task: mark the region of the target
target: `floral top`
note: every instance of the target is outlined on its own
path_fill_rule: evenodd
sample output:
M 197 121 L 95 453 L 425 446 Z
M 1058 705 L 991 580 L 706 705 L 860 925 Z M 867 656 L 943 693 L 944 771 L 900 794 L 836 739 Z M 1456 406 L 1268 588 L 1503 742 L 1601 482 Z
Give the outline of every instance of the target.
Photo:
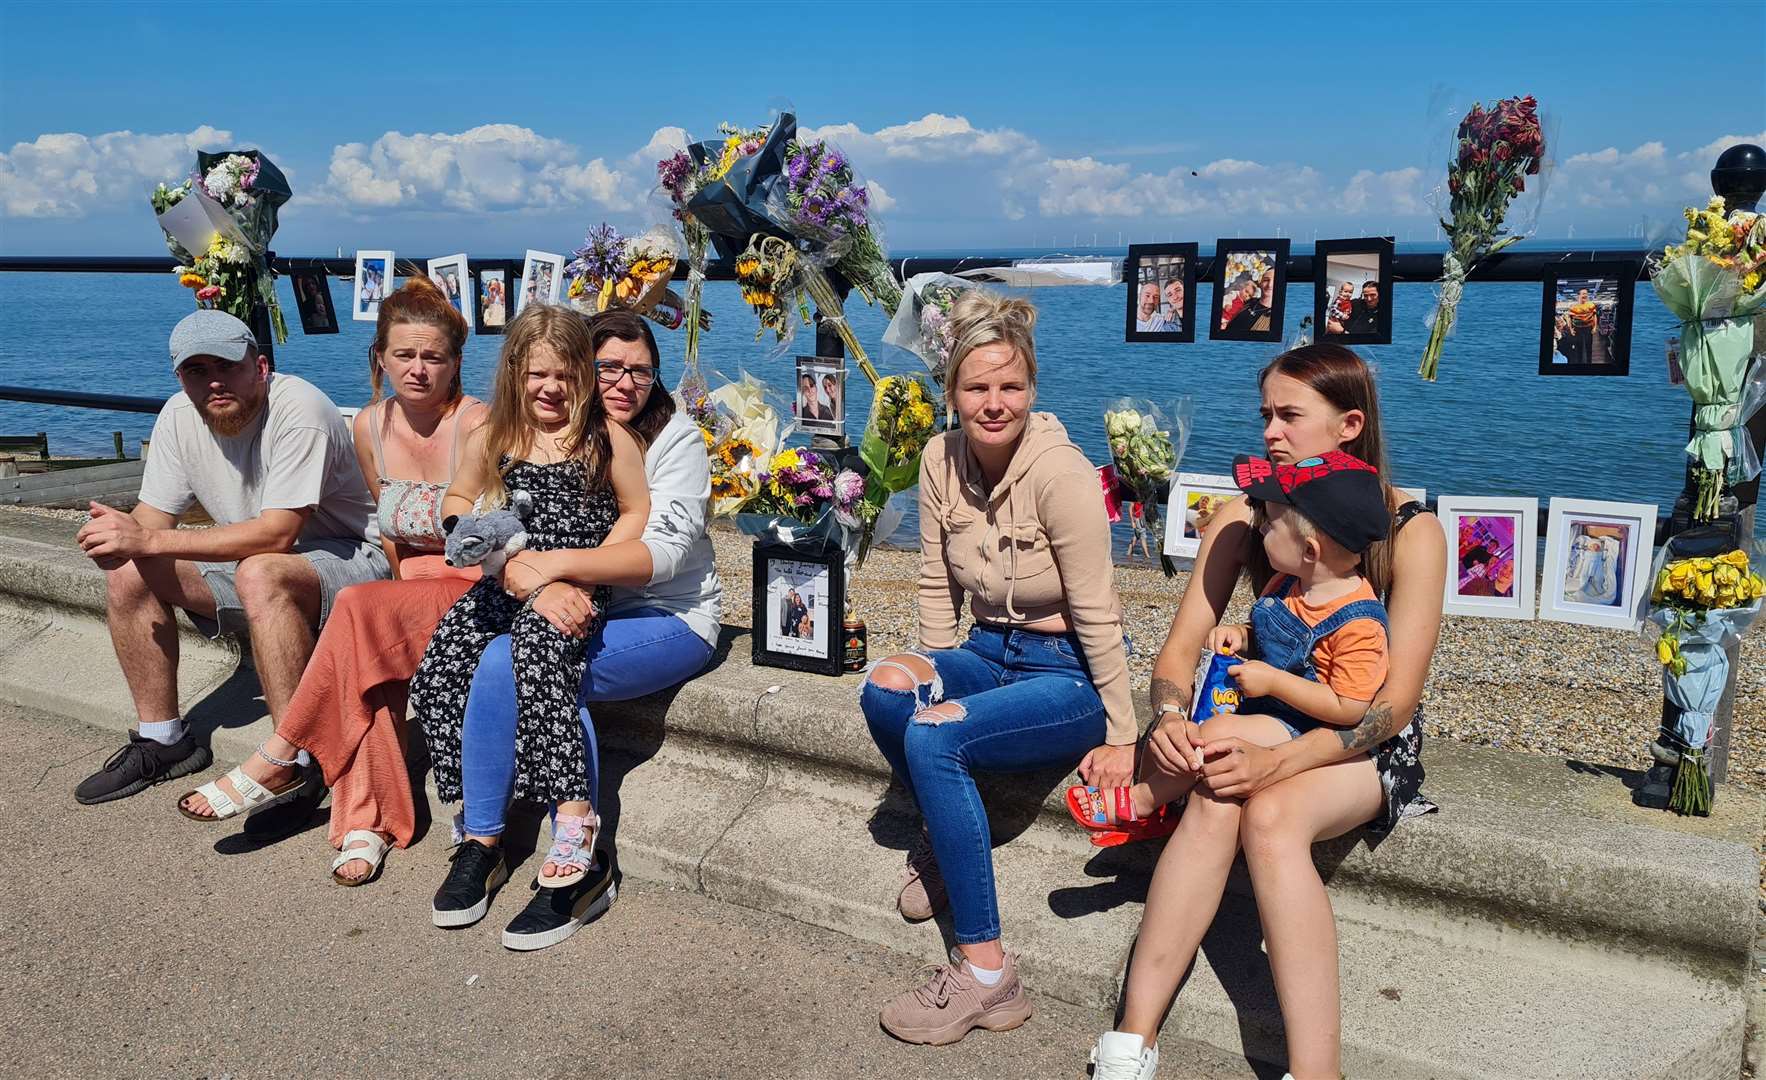
M 1384 794 L 1384 812 L 1368 824 L 1375 833 L 1388 833 L 1403 819 L 1435 811 L 1439 807 L 1420 793 L 1425 771 L 1421 762 L 1422 738 L 1421 725 L 1422 707 L 1420 702 L 1406 727 L 1376 747 L 1373 756 Z M 1430 512 L 1424 504 L 1412 500 L 1399 507 L 1395 513 L 1391 536 L 1395 537 L 1413 518 Z M 1383 603 L 1389 602 L 1389 595 L 1381 598 Z
M 381 537 L 418 553 L 440 553 L 445 549 L 446 536 L 441 524 L 440 506 L 456 466 L 462 422 L 456 417 L 448 467 L 449 480 L 440 483 L 394 478 L 386 475 L 380 429 L 384 417 L 373 417 L 369 424 L 380 495 L 377 506 L 377 520 Z M 388 398 L 385 412 L 389 416 L 394 401 Z

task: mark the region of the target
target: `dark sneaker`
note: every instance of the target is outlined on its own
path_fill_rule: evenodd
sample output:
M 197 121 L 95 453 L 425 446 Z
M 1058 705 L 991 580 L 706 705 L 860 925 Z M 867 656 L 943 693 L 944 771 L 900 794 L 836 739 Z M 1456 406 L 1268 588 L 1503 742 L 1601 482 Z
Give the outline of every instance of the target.
M 550 888 L 540 887 L 537 881 L 530 886 L 534 894 L 526 908 L 511 921 L 503 933 L 502 942 L 506 948 L 518 951 L 539 950 L 566 940 L 584 924 L 597 918 L 608 910 L 616 897 L 616 889 L 610 860 L 601 856 L 580 881 L 565 887 Z
M 488 910 L 491 895 L 507 880 L 508 870 L 500 847 L 489 847 L 476 840 L 467 840 L 456 849 L 450 859 L 452 865 L 447 877 L 435 895 L 432 908 L 434 926 L 451 928 L 469 926 L 482 919 Z
M 153 785 L 206 769 L 213 762 L 209 747 L 198 743 L 190 732 L 177 742 L 167 745 L 130 731 L 129 743 L 109 758 L 101 769 L 84 780 L 75 789 L 75 798 L 79 803 L 91 805 L 131 796 Z

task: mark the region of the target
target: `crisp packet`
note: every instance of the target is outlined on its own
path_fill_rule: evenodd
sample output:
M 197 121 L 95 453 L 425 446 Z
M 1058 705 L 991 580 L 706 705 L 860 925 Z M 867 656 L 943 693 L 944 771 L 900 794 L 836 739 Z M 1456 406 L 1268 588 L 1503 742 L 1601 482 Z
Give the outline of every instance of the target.
M 1199 684 L 1199 689 L 1192 715 L 1193 722 L 1199 725 L 1218 715 L 1237 713 L 1241 702 L 1240 688 L 1227 672 L 1230 667 L 1243 661 L 1232 654 L 1216 652 L 1210 656 L 1205 674 Z

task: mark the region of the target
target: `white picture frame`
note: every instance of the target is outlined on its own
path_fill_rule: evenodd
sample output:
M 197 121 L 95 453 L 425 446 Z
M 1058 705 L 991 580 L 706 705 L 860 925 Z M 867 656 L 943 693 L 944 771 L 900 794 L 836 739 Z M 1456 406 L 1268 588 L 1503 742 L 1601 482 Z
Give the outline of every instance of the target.
M 563 270 L 565 259 L 563 255 L 528 249 L 525 256 L 520 284 L 516 294 L 515 314 L 519 315 L 529 302 L 556 304 L 562 293 Z
M 1166 529 L 1164 552 L 1167 556 L 1194 559 L 1198 553 L 1201 540 L 1196 515 L 1208 515 L 1241 494 L 1231 475 L 1192 473 L 1179 473 L 1173 483 L 1165 509 Z M 1217 505 L 1203 502 L 1224 495 Z M 1192 499 L 1199 504 L 1192 506 Z
M 1649 585 L 1658 509 L 1657 505 L 1555 497 L 1550 500 L 1544 568 L 1540 588 L 1539 619 L 1629 630 L 1637 625 L 1639 605 Z M 1600 542 L 1592 547 L 1582 542 L 1592 539 Z
M 1457 615 L 1530 621 L 1535 618 L 1539 506 L 1537 499 L 1525 497 L 1439 496 L 1436 514 L 1446 538 L 1448 563 L 1444 593 L 1444 612 Z M 1506 568 L 1506 590 L 1500 583 Z
M 356 254 L 352 300 L 352 320 L 373 322 L 378 320 L 380 303 L 391 294 L 396 273 L 393 250 L 358 250 Z
M 1394 485 L 1395 489 L 1411 501 L 1427 505 L 1427 489 L 1422 487 L 1411 487 Z
M 474 304 L 473 285 L 468 266 L 468 257 L 465 252 L 441 258 L 427 260 L 426 273 L 448 298 L 451 305 L 455 307 L 470 326 L 474 318 Z

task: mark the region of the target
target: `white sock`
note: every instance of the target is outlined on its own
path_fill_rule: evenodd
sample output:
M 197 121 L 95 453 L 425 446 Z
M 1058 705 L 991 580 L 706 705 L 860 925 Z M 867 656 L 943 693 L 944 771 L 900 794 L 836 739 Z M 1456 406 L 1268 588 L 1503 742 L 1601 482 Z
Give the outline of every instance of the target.
M 151 739 L 163 745 L 171 745 L 181 740 L 186 732 L 186 724 L 180 716 L 169 720 L 149 723 L 145 722 L 138 723 L 138 733 L 144 738 Z
M 989 969 L 978 966 L 972 960 L 967 963 L 971 972 L 982 985 L 990 987 L 997 985 L 1003 977 L 1003 967 L 999 969 Z

